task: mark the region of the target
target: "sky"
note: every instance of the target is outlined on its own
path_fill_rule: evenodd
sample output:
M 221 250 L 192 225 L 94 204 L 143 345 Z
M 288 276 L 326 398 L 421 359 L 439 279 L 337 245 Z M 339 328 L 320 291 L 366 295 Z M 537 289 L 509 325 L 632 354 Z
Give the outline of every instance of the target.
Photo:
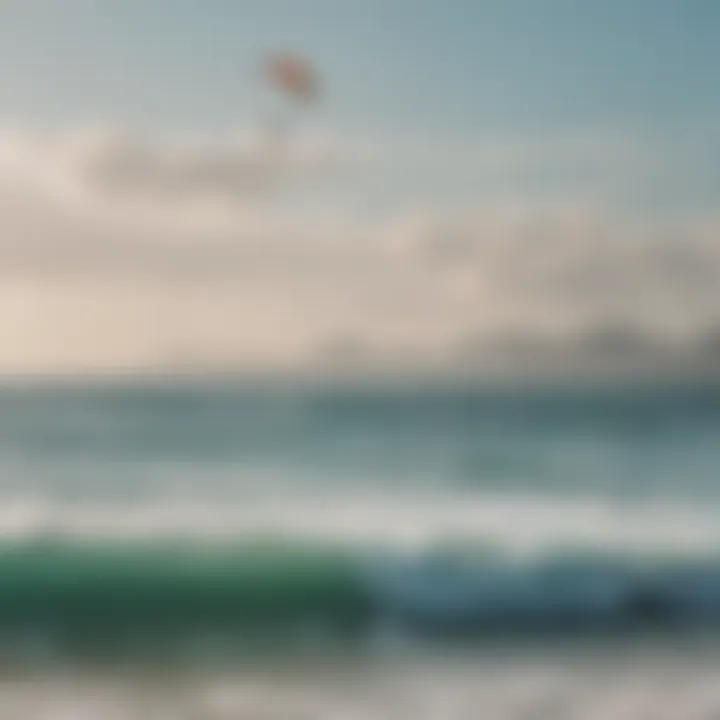
M 720 64 L 720 5 L 713 0 L 287 0 L 67 0 L 62 3 L 3 0 L 0 9 L 0 373 L 108 372 L 180 368 L 256 370 L 306 368 L 321 372 L 334 363 L 451 369 L 489 362 L 518 343 L 565 353 L 580 363 L 609 354 L 696 355 L 715 363 L 720 311 L 720 94 L 714 75 Z M 262 79 L 262 62 L 278 49 L 301 53 L 314 65 L 325 89 L 319 102 L 304 109 L 282 101 Z M 279 115 L 287 125 L 283 146 L 268 147 L 268 120 Z

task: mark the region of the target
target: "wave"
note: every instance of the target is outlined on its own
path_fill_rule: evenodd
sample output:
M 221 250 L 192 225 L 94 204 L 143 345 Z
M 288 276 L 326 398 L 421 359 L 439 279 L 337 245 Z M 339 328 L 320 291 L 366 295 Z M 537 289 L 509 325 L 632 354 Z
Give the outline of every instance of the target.
M 595 552 L 550 554 L 528 558 L 507 555 L 498 548 L 437 548 L 433 554 L 361 553 L 351 547 L 319 543 L 230 541 L 212 543 L 195 540 L 76 540 L 38 537 L 33 540 L 7 540 L 0 548 L 0 645 L 6 659 L 70 656 L 99 659 L 181 651 L 240 654 L 265 643 L 282 648 L 314 648 L 337 641 L 369 646 L 392 630 L 413 638 L 450 639 L 457 636 L 478 641 L 490 637 L 636 632 L 706 628 L 720 622 L 720 557 L 655 557 Z
M 319 622 L 333 628 L 334 633 L 344 633 L 367 617 L 370 605 L 348 555 L 330 547 L 266 543 L 216 543 L 174 539 L 116 539 L 74 540 L 50 536 L 7 542 L 0 548 L 0 643 L 12 660 L 28 654 L 45 658 L 68 655 L 98 658 L 170 651 L 231 640 L 239 646 L 257 640 L 275 639 L 290 642 L 308 634 Z
M 271 480 L 261 477 L 263 489 L 209 499 L 202 491 L 176 496 L 169 492 L 143 502 L 78 502 L 49 497 L 4 497 L 0 511 L 0 538 L 29 539 L 47 537 L 144 541 L 158 537 L 181 538 L 191 541 L 292 537 L 307 542 L 421 550 L 450 538 L 481 542 L 488 541 L 516 554 L 534 554 L 573 544 L 619 551 L 707 552 L 720 547 L 720 516 L 716 508 L 701 498 L 658 497 L 642 499 L 627 492 L 617 497 L 602 498 L 579 493 L 574 497 L 513 492 L 446 492 L 430 484 L 396 482 L 395 488 L 355 490 L 321 485 L 273 488 Z

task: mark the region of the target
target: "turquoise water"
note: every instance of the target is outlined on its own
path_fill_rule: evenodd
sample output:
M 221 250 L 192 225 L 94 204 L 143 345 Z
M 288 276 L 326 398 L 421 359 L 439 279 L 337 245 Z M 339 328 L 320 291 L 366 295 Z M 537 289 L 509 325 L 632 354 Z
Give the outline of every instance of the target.
M 136 385 L 0 390 L 0 449 L 5 467 L 27 467 L 25 476 L 3 473 L 5 493 L 37 492 L 52 499 L 136 501 L 184 490 L 216 499 L 215 489 L 250 493 L 274 483 L 279 487 L 308 486 L 406 488 L 428 485 L 448 491 L 524 491 L 546 495 L 596 495 L 606 497 L 652 499 L 662 496 L 689 498 L 716 497 L 720 492 L 715 478 L 720 451 L 716 443 L 720 422 L 720 387 L 657 388 L 493 390 L 464 387 L 446 388 L 316 389 L 289 386 L 262 390 L 233 385 L 195 386 L 144 383 Z M 94 473 L 95 464 L 106 472 Z
M 144 383 L 9 387 L 0 392 L 0 630 L 8 658 L 51 656 L 100 659 L 167 656 L 189 646 L 238 654 L 266 644 L 277 651 L 338 645 L 353 652 L 400 632 L 435 642 L 463 641 L 477 644 L 501 638 L 675 633 L 720 621 L 720 390 L 714 387 L 576 388 L 496 389 L 472 387 L 313 387 L 299 384 L 260 388 L 231 384 Z

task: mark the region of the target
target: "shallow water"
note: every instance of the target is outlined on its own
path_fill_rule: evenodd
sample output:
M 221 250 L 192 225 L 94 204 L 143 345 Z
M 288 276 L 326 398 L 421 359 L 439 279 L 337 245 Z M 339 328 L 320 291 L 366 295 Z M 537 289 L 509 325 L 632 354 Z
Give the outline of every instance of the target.
M 709 718 L 720 712 L 720 698 L 713 689 L 720 662 L 714 638 L 720 621 L 720 394 L 716 388 L 497 389 L 420 387 L 346 388 L 144 384 L 7 388 L 0 392 L 0 711 L 3 718 L 468 717 L 646 717 Z
M 114 719 L 169 718 L 180 720 L 296 719 L 314 720 L 356 718 L 443 720 L 558 718 L 635 720 L 657 718 L 710 720 L 720 713 L 720 694 L 717 683 L 720 661 L 717 645 L 696 640 L 670 646 L 649 642 L 638 645 L 575 645 L 497 649 L 473 655 L 434 653 L 418 647 L 404 654 L 328 664 L 283 662 L 253 665 L 231 671 L 204 667 L 180 670 L 148 668 L 143 672 L 120 670 L 98 672 L 62 670 L 52 672 L 8 675 L 0 682 L 0 704 L 9 719 L 106 718 Z

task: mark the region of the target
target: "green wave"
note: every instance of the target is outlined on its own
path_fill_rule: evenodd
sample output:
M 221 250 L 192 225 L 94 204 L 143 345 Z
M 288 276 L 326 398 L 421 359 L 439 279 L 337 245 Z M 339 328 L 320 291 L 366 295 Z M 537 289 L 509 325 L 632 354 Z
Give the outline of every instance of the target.
M 353 647 L 393 627 L 430 637 L 491 638 L 574 632 L 606 633 L 717 625 L 720 615 L 720 558 L 630 558 L 604 554 L 559 552 L 522 562 L 486 551 L 468 549 L 469 557 L 446 551 L 417 558 L 394 558 L 376 550 L 370 559 L 356 547 L 305 542 L 251 540 L 215 542 L 188 539 L 140 540 L 48 537 L 0 543 L 0 662 L 40 656 L 101 660 L 191 656 L 196 659 L 251 653 L 266 647 L 288 652 L 349 641 Z
M 54 541 L 8 544 L 0 548 L 0 632 L 5 637 L 41 636 L 66 646 L 109 648 L 116 644 L 155 645 L 181 637 L 284 636 L 311 626 L 349 632 L 358 631 L 370 615 L 371 605 L 349 553 L 341 549 L 276 543 L 252 543 L 216 545 L 185 542 Z

